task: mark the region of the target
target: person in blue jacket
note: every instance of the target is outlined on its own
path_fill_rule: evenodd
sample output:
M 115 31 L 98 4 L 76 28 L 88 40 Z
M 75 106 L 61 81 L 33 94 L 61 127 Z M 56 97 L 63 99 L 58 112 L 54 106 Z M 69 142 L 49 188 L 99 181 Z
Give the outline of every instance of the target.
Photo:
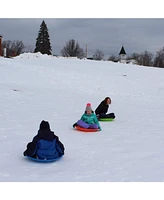
M 53 159 L 61 157 L 63 154 L 64 156 L 64 150 L 65 150 L 64 146 L 59 140 L 58 136 L 55 135 L 53 131 L 51 131 L 50 126 L 48 122 L 43 120 L 40 124 L 39 131 L 38 129 L 38 133 L 33 139 L 31 143 L 30 141 L 27 145 L 27 149 L 23 152 L 24 156 L 29 156 L 34 158 L 43 159 Z

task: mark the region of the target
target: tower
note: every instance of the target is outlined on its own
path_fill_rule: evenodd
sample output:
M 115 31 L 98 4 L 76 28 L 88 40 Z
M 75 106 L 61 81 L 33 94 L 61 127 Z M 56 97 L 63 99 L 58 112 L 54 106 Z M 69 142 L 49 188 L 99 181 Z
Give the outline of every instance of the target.
M 120 62 L 122 63 L 126 63 L 126 53 L 124 47 L 122 45 L 122 47 L 119 54 L 120 58 Z

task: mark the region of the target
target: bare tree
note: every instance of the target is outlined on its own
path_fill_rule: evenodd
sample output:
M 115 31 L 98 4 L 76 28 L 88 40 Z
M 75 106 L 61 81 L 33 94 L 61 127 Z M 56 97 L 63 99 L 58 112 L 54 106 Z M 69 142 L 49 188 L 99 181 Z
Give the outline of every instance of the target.
M 3 49 L 6 48 L 6 55 L 7 57 L 11 57 L 13 52 L 12 51 L 14 50 L 11 49 L 12 45 L 12 41 L 10 40 L 6 40 L 8 41 L 3 41 L 2 45 Z
M 163 48 L 156 52 L 156 56 L 155 57 L 153 66 L 161 68 L 164 68 L 164 46 Z
M 108 58 L 108 62 L 109 61 L 117 62 L 118 60 L 118 58 L 116 56 L 112 55 Z
M 80 49 L 80 46 L 77 41 L 76 43 L 75 40 L 71 39 L 73 40 L 69 40 L 66 44 L 61 51 L 61 55 L 64 57 L 74 57 L 83 58 L 84 56 L 84 51 L 81 47 Z
M 94 54 L 94 60 L 102 60 L 104 57 L 104 53 L 100 50 L 97 49 Z
M 16 55 L 19 55 L 24 52 L 24 49 L 25 47 L 22 41 L 17 41 L 19 40 L 15 41 L 14 40 L 15 46 Z
M 136 60 L 139 65 L 148 66 L 153 66 L 153 54 L 145 50 L 144 52 L 139 54 L 138 53 L 134 53 L 127 59 L 132 59 Z
M 8 41 L 3 41 L 3 45 L 2 43 L 3 49 L 6 48 L 6 51 L 7 57 L 11 57 L 19 55 L 24 52 L 24 49 L 25 47 L 22 41 L 14 40 L 15 41 L 7 40 Z
M 144 51 L 144 53 L 141 53 L 140 56 L 140 64 L 144 66 L 152 66 L 153 64 L 153 54 L 147 51 Z
M 139 54 L 137 53 L 133 53 L 126 59 L 133 59 L 137 61 L 138 59 L 139 61 Z

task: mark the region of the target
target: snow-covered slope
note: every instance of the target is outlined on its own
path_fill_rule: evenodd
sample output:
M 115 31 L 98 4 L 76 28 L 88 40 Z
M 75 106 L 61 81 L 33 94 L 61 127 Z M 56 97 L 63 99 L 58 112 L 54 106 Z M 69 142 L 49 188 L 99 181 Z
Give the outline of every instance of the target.
M 164 114 L 164 77 L 164 69 L 146 67 L 127 64 L 115 63 L 107 61 L 97 61 L 61 58 L 44 55 L 38 53 L 34 54 L 27 53 L 19 56 L 13 59 L 0 58 L 0 149 L 0 182 L 14 181 L 19 182 L 46 182 L 131 182 L 164 181 L 164 136 L 163 132 L 164 128 L 163 118 Z M 40 123 L 43 119 L 49 121 L 52 129 L 59 137 L 65 147 L 65 154 L 61 160 L 56 162 L 47 164 L 31 162 L 22 155 L 27 145 L 37 133 Z M 91 102 L 93 111 L 106 96 L 111 96 L 112 102 L 109 112 L 114 112 L 116 116 L 115 120 L 109 123 L 101 122 L 102 131 L 94 133 L 85 133 L 76 131 L 72 129 L 72 125 L 80 118 L 84 111 L 87 102 Z

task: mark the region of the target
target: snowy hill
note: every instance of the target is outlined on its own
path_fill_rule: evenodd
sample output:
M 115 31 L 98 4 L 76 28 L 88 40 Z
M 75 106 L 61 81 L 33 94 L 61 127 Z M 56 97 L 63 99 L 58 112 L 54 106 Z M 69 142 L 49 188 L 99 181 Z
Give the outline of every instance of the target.
M 164 69 L 137 66 L 130 64 L 115 63 L 107 61 L 97 61 L 61 58 L 38 54 L 25 53 L 13 59 L 0 58 L 0 144 L 0 170 L 0 181 L 3 182 L 98 182 L 159 182 L 164 181 L 164 136 L 163 132 L 164 128 L 163 118 L 164 114 L 164 77 Z M 31 162 L 22 155 L 27 145 L 37 133 L 40 122 L 44 119 L 50 122 L 51 128 L 60 139 L 65 147 L 65 154 L 61 160 L 56 162 L 47 164 Z M 110 96 L 112 100 L 109 112 L 114 112 L 117 118 L 112 122 L 100 122 L 103 131 L 93 133 L 85 133 L 76 131 L 72 129 L 72 125 L 80 118 L 84 111 L 87 102 L 91 102 L 93 111 L 106 96 Z

